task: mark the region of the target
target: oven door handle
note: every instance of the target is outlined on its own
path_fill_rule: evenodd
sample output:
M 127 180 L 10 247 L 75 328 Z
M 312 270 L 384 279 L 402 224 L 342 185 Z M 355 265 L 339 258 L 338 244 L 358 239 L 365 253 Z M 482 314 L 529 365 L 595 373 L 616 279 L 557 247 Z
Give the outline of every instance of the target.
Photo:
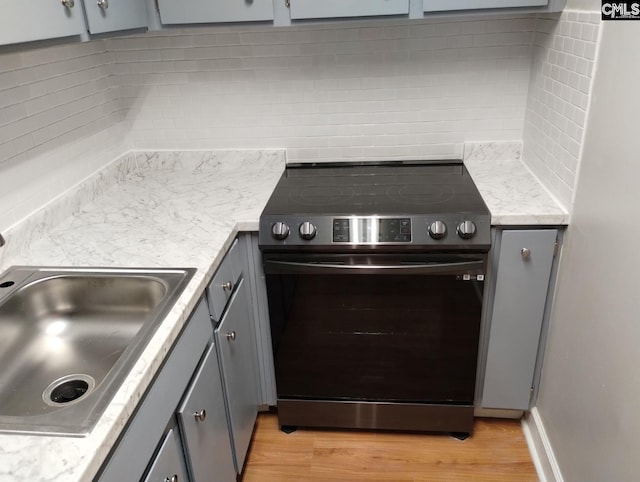
M 457 274 L 484 275 L 485 262 L 480 260 L 415 264 L 392 264 L 386 265 L 362 264 L 307 263 L 294 261 L 264 260 L 265 272 L 270 273 L 329 274 L 392 274 L 415 275 L 430 275 Z

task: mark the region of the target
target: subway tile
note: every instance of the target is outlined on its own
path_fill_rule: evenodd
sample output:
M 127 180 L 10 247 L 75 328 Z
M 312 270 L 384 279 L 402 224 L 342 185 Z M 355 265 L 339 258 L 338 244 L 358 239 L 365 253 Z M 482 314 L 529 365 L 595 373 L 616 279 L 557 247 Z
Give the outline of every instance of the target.
M 214 145 L 244 147 L 287 146 L 290 159 L 329 160 L 345 157 L 362 159 L 451 154 L 464 139 L 519 139 L 523 123 L 536 141 L 535 152 L 554 153 L 553 146 L 572 145 L 566 140 L 580 137 L 584 124 L 583 109 L 569 110 L 571 102 L 582 103 L 589 87 L 593 59 L 584 58 L 599 25 L 579 19 L 556 21 L 550 18 L 519 17 L 508 18 L 466 17 L 459 20 L 419 20 L 406 25 L 363 22 L 273 29 L 263 26 L 251 27 L 180 29 L 50 49 L 31 55 L 13 70 L 0 72 L 0 108 L 4 107 L 5 92 L 25 84 L 24 104 L 31 116 L 5 130 L 0 127 L 0 142 L 8 135 L 29 141 L 20 146 L 38 154 L 126 116 L 132 120 L 128 140 L 135 146 Z M 0 146 L 14 158 L 22 154 L 13 140 L 10 149 Z M 537 70 L 529 88 L 532 59 Z M 588 72 L 577 74 L 579 60 L 588 62 L 579 64 Z M 559 161 L 553 157 L 546 165 L 555 166 Z M 546 63 L 537 57 L 550 52 Z

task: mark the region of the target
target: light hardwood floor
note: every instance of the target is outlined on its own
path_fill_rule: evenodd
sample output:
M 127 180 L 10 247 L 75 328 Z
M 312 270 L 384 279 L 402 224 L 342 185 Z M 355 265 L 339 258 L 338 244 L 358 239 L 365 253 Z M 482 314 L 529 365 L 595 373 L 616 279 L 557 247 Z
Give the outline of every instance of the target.
M 491 419 L 478 419 L 475 424 L 473 435 L 463 442 L 447 435 L 383 433 L 360 431 L 315 430 L 302 429 L 288 435 L 280 431 L 275 414 L 265 413 L 259 415 L 242 482 L 318 482 L 381 481 L 407 482 L 462 481 L 534 481 L 538 480 L 519 421 Z

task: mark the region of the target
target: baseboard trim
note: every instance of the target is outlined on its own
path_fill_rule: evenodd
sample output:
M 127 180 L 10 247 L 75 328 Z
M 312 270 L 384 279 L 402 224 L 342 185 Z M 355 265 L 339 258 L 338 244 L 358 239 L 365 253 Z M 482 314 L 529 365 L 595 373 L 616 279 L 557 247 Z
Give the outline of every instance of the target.
M 522 420 L 523 431 L 536 469 L 541 482 L 564 482 L 561 472 L 538 410 L 535 406 Z

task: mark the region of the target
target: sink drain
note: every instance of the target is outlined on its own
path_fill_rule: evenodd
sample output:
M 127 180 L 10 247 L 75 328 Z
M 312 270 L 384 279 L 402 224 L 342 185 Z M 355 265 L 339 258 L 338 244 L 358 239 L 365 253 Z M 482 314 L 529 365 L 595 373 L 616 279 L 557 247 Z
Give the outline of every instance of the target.
M 58 379 L 49 385 L 43 393 L 43 401 L 48 405 L 56 407 L 63 405 L 69 405 L 80 401 L 94 389 L 95 385 L 95 380 L 91 376 L 84 374 L 72 374 Z

